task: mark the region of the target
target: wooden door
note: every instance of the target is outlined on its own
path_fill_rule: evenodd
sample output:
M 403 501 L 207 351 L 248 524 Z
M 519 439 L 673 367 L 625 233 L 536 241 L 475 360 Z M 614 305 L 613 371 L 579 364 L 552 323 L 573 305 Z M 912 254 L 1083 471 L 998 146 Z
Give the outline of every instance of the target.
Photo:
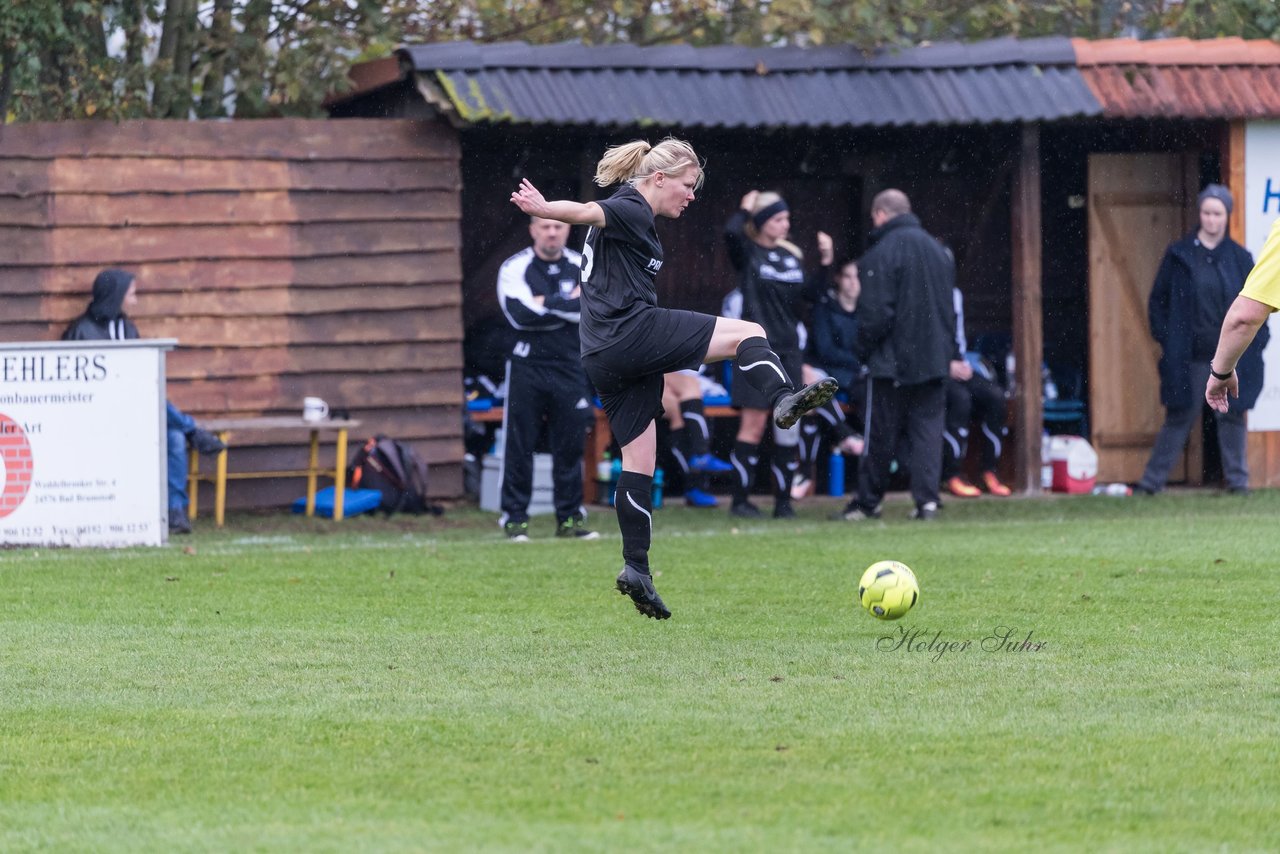
M 1099 455 L 1099 482 L 1134 482 L 1140 478 L 1165 414 L 1160 402 L 1157 363 L 1161 351 L 1151 338 L 1147 315 L 1147 302 L 1165 247 L 1191 229 L 1198 178 L 1198 156 L 1191 154 L 1140 153 L 1136 154 L 1090 154 L 1088 163 L 1089 291 L 1089 407 L 1092 441 Z M 1172 471 L 1170 480 L 1201 479 L 1201 443 L 1195 430 L 1186 456 Z

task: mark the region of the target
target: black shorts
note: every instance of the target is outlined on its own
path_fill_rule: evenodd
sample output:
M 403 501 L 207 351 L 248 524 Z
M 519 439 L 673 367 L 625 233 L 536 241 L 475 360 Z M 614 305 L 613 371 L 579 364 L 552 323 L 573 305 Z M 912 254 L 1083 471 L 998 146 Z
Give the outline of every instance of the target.
M 717 318 L 688 311 L 653 308 L 637 316 L 614 344 L 603 350 L 583 356 L 582 364 L 607 414 L 611 429 L 621 448 L 639 437 L 651 423 L 662 415 L 663 374 L 697 367 L 705 359 Z
M 772 402 L 752 386 L 735 362 L 731 376 L 731 403 L 734 407 L 767 410 L 772 408 Z M 793 386 L 798 388 L 803 385 L 803 354 L 798 350 L 792 351 L 777 351 L 779 359 Z

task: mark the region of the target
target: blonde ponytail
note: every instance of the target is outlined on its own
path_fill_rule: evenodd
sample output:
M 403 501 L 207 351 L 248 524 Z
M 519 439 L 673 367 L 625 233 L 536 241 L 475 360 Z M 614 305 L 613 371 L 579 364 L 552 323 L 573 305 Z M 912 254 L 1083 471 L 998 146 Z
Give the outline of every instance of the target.
M 652 149 L 646 141 L 640 140 L 608 148 L 598 164 L 594 181 L 598 185 L 604 187 L 617 183 L 627 182 L 642 169 L 644 158 Z
M 605 187 L 617 183 L 635 184 L 648 179 L 658 172 L 673 176 L 682 174 L 689 166 L 699 170 L 695 189 L 701 188 L 705 175 L 695 152 L 688 143 L 668 136 L 656 146 L 650 146 L 646 141 L 640 140 L 608 148 L 598 164 L 594 182 L 600 186 Z

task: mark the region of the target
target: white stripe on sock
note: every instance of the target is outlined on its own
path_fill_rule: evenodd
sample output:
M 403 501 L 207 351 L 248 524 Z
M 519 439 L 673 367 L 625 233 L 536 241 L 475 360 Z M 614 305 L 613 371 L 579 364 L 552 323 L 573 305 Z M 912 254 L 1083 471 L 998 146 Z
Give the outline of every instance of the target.
M 743 372 L 762 366 L 766 366 L 777 373 L 780 379 L 784 384 L 788 382 L 787 378 L 780 368 L 772 362 L 765 360 L 747 365 L 740 365 L 739 367 Z
M 988 427 L 985 423 L 982 426 L 982 430 L 989 440 L 993 448 L 995 458 L 999 459 L 1002 453 L 1002 442 Z
M 628 501 L 633 507 L 644 515 L 648 519 L 650 531 L 650 535 L 652 535 L 652 518 L 651 513 L 640 506 L 627 490 L 626 495 Z

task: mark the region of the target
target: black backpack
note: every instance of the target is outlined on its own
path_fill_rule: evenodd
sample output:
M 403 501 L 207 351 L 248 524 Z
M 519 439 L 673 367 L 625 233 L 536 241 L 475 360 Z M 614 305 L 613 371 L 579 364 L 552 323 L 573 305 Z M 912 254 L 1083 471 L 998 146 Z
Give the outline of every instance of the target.
M 428 501 L 428 467 L 418 454 L 406 444 L 380 435 L 369 439 L 356 455 L 348 471 L 348 481 L 351 488 L 376 489 L 382 493 L 380 508 L 388 515 L 398 512 L 418 515 L 428 513 L 439 515 L 443 513 L 443 508 Z

